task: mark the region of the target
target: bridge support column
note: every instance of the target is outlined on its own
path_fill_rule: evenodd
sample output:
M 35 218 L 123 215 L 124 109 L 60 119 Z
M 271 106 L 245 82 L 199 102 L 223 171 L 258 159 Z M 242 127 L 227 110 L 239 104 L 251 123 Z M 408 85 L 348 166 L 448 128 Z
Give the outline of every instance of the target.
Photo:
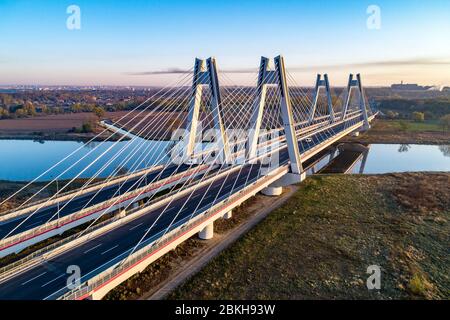
M 214 225 L 212 221 L 211 223 L 205 226 L 198 234 L 199 238 L 203 240 L 208 240 L 213 238 L 214 232 Z
M 270 186 L 265 188 L 260 192 L 264 195 L 269 196 L 278 196 L 282 194 L 282 190 L 283 190 L 281 186 Z
M 126 216 L 126 210 L 124 209 L 120 209 L 117 215 L 118 215 L 118 217 L 122 218 Z
M 224 214 L 223 218 L 227 220 L 232 218 L 232 210 L 228 211 L 228 212 Z

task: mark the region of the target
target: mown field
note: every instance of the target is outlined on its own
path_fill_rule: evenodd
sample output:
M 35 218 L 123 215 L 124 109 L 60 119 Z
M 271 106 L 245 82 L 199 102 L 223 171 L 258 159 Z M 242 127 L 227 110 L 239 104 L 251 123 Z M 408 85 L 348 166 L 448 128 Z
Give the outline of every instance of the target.
M 450 131 L 445 131 L 438 121 L 433 121 L 417 122 L 406 120 L 386 120 L 376 119 L 372 124 L 372 128 L 358 137 L 352 137 L 348 136 L 344 138 L 345 141 L 350 142 L 375 143 L 389 143 L 412 144 L 450 144 Z
M 448 252 L 450 236 L 449 220 L 450 216 L 450 173 L 405 173 L 368 176 L 351 175 L 315 176 L 302 183 L 298 192 L 283 206 L 273 212 L 245 236 L 214 259 L 199 273 L 169 295 L 168 299 L 450 299 L 450 258 Z M 366 286 L 367 268 L 371 265 L 378 265 L 382 269 L 380 290 L 368 290 Z

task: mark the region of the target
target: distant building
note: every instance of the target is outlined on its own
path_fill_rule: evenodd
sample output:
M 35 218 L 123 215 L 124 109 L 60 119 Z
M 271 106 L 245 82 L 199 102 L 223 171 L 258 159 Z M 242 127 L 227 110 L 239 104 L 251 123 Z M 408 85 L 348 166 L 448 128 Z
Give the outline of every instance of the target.
M 404 84 L 403 81 L 399 84 L 393 84 L 391 85 L 391 89 L 395 90 L 418 91 L 424 91 L 429 90 L 434 87 L 430 86 L 420 86 L 417 84 Z

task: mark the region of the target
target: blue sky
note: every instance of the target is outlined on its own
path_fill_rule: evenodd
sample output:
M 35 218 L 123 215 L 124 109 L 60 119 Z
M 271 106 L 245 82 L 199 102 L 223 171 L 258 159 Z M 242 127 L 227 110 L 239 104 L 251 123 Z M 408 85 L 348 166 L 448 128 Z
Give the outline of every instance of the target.
M 271 57 L 281 53 L 300 84 L 307 84 L 314 81 L 314 73 L 327 71 L 335 84 L 343 84 L 348 72 L 362 72 L 368 85 L 380 85 L 401 81 L 450 85 L 450 0 L 420 1 L 415 0 L 381 1 L 299 1 L 154 1 L 134 0 L 124 1 L 0 0 L 0 84 L 76 84 L 147 85 L 166 84 L 174 75 L 132 75 L 136 73 L 174 68 L 190 69 L 195 57 L 216 56 L 221 70 L 257 68 L 261 54 Z M 381 30 L 370 30 L 366 27 L 367 7 L 374 4 L 381 8 Z M 81 30 L 67 30 L 67 7 L 73 4 L 81 8 Z M 238 83 L 249 83 L 254 75 L 231 74 L 231 78 Z

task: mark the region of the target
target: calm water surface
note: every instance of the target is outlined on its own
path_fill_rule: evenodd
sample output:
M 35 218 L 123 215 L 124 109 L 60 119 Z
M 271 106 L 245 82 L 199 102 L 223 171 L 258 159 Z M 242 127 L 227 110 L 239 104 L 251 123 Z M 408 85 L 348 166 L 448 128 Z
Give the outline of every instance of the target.
M 32 180 L 72 152 L 81 147 L 79 151 L 57 166 L 49 173 L 38 179 L 42 181 L 52 179 L 59 174 L 65 171 L 61 179 L 73 178 L 85 168 L 89 166 L 86 170 L 81 173 L 80 177 L 90 177 L 100 170 L 100 176 L 104 177 L 116 172 L 131 172 L 149 165 L 162 164 L 168 161 L 166 150 L 170 142 L 150 141 L 135 138 L 125 142 L 94 142 L 87 144 L 70 141 L 49 141 L 41 142 L 26 140 L 0 140 L 0 180 L 25 181 Z M 450 145 L 439 146 L 423 145 L 405 145 L 373 144 L 370 149 L 366 163 L 364 173 L 380 173 L 414 171 L 450 171 Z M 123 152 L 114 159 L 111 155 Z M 359 165 L 355 165 L 355 172 L 359 172 Z
M 79 177 L 90 177 L 100 172 L 99 176 L 104 177 L 116 172 L 134 171 L 153 164 L 163 164 L 168 160 L 166 149 L 169 143 L 164 141 L 147 141 L 139 138 L 121 142 L 92 142 L 87 144 L 71 141 L 49 141 L 41 142 L 26 140 L 0 140 L 0 180 L 27 181 L 32 180 L 80 147 L 82 148 L 39 179 L 41 181 L 50 180 L 62 173 L 61 180 L 75 177 L 78 173 L 82 172 Z

